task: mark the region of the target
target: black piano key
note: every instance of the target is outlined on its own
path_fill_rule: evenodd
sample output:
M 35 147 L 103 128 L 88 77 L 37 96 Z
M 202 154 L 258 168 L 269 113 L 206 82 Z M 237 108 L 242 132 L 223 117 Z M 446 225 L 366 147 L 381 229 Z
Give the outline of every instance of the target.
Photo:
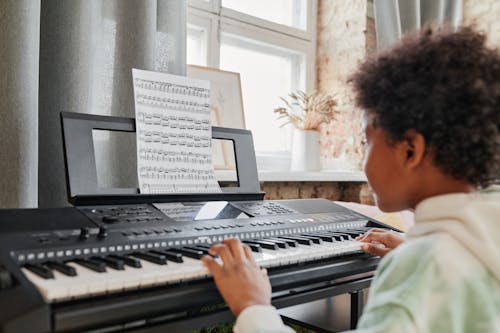
M 289 239 L 285 239 L 276 237 L 271 237 L 273 238 L 268 238 L 270 239 L 282 242 L 284 242 L 290 247 L 297 247 L 298 243 L 294 240 Z
M 143 253 L 139 252 L 136 252 L 132 254 L 132 255 L 140 259 L 153 263 L 160 265 L 164 265 L 167 264 L 167 260 L 165 255 L 152 252 Z
M 351 239 L 350 235 L 346 234 L 343 232 L 333 232 L 334 235 L 338 236 L 340 241 L 347 240 L 351 240 Z
M 304 234 L 304 235 L 317 237 L 319 238 L 323 241 L 330 242 L 334 242 L 336 241 L 334 237 L 330 235 L 322 234 L 317 234 L 311 233 L 313 234 Z
M 349 239 L 349 236 L 341 233 L 333 232 L 326 232 L 325 234 L 334 238 L 336 242 L 337 241 L 343 241 Z
M 262 252 L 262 248 L 259 244 L 251 243 L 247 243 L 244 245 L 246 245 L 254 252 Z
M 313 243 L 313 241 L 311 239 L 305 238 L 298 236 L 281 236 L 278 238 L 290 239 L 295 241 L 302 245 L 312 245 Z
M 168 250 L 170 251 L 180 253 L 185 256 L 190 258 L 197 259 L 201 259 L 204 255 L 203 251 L 199 250 L 195 250 L 188 248 L 185 247 L 181 248 L 172 248 Z
M 91 259 L 96 260 L 94 261 L 102 262 L 109 267 L 114 269 L 117 270 L 124 270 L 124 261 L 119 259 L 115 259 L 110 257 L 92 257 Z
M 322 242 L 321 238 L 317 237 L 318 236 L 314 236 L 303 234 L 302 234 L 299 236 L 307 238 L 312 240 L 313 243 L 317 244 L 321 244 Z
M 77 274 L 75 268 L 64 263 L 56 261 L 50 261 L 45 263 L 46 266 L 50 268 L 68 276 L 76 276 Z
M 150 252 L 161 254 L 165 256 L 167 260 L 178 263 L 182 263 L 183 262 L 183 258 L 181 253 L 173 252 L 166 250 L 154 250 Z
M 355 238 L 361 234 L 363 234 L 358 231 L 348 230 L 344 230 L 343 233 L 349 235 L 350 237 L 354 239 Z
M 101 273 L 106 272 L 106 267 L 105 263 L 98 261 L 97 261 L 90 259 L 76 259 L 72 261 L 78 264 L 94 271 Z
M 211 248 L 213 245 L 203 244 L 197 244 L 196 247 L 203 248 L 203 249 L 207 249 L 207 250 Z
M 270 238 L 267 238 L 262 240 L 267 241 L 274 243 L 280 248 L 284 249 L 289 248 L 289 247 L 288 243 L 282 240 L 278 240 Z
M 209 255 L 208 250 L 208 249 L 204 247 L 192 246 L 186 246 L 183 248 L 188 249 L 189 249 L 197 251 L 202 251 L 204 255 Z
M 135 268 L 141 268 L 142 266 L 141 262 L 137 259 L 125 256 L 119 255 L 109 255 L 109 257 L 115 259 L 122 260 L 125 265 Z
M 261 246 L 261 247 L 265 249 L 276 250 L 278 249 L 278 246 L 276 244 L 269 241 L 257 240 L 244 240 L 243 243 L 248 244 L 257 244 Z
M 54 279 L 54 276 L 52 271 L 43 265 L 39 264 L 30 264 L 28 263 L 24 265 L 24 269 L 25 268 L 37 275 L 45 279 Z

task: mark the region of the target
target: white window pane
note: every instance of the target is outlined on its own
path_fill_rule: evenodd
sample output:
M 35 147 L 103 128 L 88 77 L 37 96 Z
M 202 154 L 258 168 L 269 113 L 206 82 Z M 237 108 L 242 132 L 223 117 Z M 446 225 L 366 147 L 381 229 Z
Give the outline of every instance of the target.
M 253 134 L 255 148 L 257 152 L 289 150 L 290 140 L 289 134 L 290 130 L 286 128 L 280 128 L 282 122 L 277 120 L 273 109 L 283 104 L 278 97 L 286 96 L 292 91 L 305 88 L 304 70 L 305 56 L 296 52 L 276 47 L 228 34 L 223 34 L 221 39 L 220 62 L 221 69 L 240 73 L 243 95 L 244 108 L 247 128 L 251 130 Z
M 304 30 L 306 30 L 307 24 L 306 20 L 307 14 L 307 0 L 222 0 L 222 6 L 234 10 L 270 21 Z
M 192 25 L 188 25 L 187 32 L 187 63 L 196 65 L 205 66 L 207 65 L 207 33 L 206 29 Z

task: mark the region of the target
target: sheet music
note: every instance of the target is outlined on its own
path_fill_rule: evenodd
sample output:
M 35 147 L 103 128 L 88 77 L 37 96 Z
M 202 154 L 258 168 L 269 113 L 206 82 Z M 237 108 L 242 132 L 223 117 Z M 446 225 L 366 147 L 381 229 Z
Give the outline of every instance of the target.
M 211 142 L 212 138 L 210 104 L 210 82 L 162 73 L 133 69 L 137 143 L 137 163 L 140 192 L 152 194 L 167 193 L 205 193 L 222 192 L 216 180 L 212 160 L 212 151 Z

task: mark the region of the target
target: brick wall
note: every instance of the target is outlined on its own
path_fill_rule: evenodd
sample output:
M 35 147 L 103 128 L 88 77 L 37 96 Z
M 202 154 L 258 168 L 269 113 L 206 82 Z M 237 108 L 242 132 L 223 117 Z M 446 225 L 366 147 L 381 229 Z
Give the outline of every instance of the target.
M 464 8 L 463 12 L 465 24 L 475 24 L 479 30 L 484 31 L 487 35 L 489 44 L 493 46 L 500 47 L 500 0 L 464 0 Z
M 338 101 L 338 108 L 340 112 L 338 120 L 322 130 L 320 141 L 323 166 L 330 169 L 338 168 L 360 170 L 363 152 L 360 141 L 361 128 L 359 120 L 360 116 L 360 111 L 353 107 L 353 96 L 347 81 L 350 74 L 354 71 L 360 60 L 364 58 L 366 53 L 367 0 L 338 1 L 318 0 L 317 40 L 317 57 L 316 61 L 317 79 L 316 89 L 321 92 L 335 95 Z

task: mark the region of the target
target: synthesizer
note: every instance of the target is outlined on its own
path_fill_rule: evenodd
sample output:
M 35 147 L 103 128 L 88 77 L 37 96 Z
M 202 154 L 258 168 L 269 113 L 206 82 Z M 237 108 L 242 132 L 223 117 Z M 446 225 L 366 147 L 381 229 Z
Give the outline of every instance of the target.
M 301 289 L 309 295 L 350 276 L 371 275 L 379 259 L 363 254 L 354 238 L 372 227 L 390 228 L 385 225 L 324 199 L 300 199 L 300 200 L 177 202 L 85 206 L 50 209 L 0 210 L 0 332 L 43 332 L 122 331 L 126 328 L 132 331 L 170 321 L 180 316 L 220 309 L 225 306 L 200 259 L 211 245 L 231 237 L 237 237 L 251 248 L 257 263 L 268 270 L 273 288 L 273 303 L 278 306 L 294 304 L 293 297 L 300 301 Z

